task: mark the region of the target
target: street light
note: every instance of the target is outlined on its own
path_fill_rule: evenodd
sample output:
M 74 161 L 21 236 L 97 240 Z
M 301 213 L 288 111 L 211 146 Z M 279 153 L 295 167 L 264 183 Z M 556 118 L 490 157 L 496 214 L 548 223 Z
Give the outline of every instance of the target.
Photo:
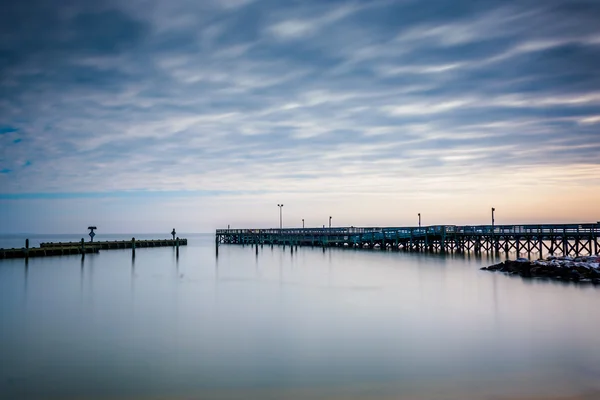
M 332 218 L 333 217 L 329 216 L 329 228 L 331 228 L 331 222 Z
M 421 213 L 418 213 L 418 216 L 419 221 L 418 223 L 420 228 L 421 226 Z
M 495 221 L 494 216 L 495 208 L 493 207 L 491 208 L 492 214 L 492 230 L 494 229 L 494 225 Z
M 282 228 L 282 207 L 285 205 L 281 204 L 277 204 L 278 208 L 279 206 L 280 212 L 280 231 Z
M 304 219 L 302 219 L 302 227 L 304 230 L 305 224 Z

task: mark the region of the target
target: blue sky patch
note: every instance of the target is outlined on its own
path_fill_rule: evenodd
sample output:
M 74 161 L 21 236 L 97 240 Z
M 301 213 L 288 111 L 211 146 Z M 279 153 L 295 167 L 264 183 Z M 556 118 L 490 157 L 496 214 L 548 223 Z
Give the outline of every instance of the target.
M 19 130 L 15 128 L 7 125 L 0 125 L 0 135 L 4 134 L 13 133 L 18 131 Z

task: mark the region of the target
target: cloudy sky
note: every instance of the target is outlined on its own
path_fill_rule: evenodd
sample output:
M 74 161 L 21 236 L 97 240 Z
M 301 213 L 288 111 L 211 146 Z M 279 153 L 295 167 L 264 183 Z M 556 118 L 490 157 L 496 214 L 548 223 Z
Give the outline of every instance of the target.
M 496 223 L 587 222 L 600 221 L 600 1 L 559 0 L 477 1 L 442 0 L 300 1 L 266 0 L 23 0 L 3 3 L 0 18 L 0 232 L 78 232 L 93 223 L 103 232 L 168 232 L 173 226 L 182 232 L 209 232 L 218 227 L 268 227 L 278 225 L 278 203 L 284 202 L 284 225 L 321 226 L 331 214 L 334 225 L 416 225 L 419 211 L 425 224 L 488 224 L 492 205 L 497 209 Z

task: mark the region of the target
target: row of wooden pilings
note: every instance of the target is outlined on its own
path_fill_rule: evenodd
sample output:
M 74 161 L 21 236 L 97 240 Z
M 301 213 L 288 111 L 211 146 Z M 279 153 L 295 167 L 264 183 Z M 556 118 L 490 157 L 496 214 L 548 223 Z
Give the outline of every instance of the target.
M 161 247 L 172 246 L 176 248 L 177 255 L 179 255 L 179 249 L 180 245 L 187 245 L 187 239 L 181 239 L 178 237 L 173 240 L 147 240 L 137 241 L 133 238 L 129 241 L 101 242 L 87 242 L 82 238 L 79 242 L 57 243 L 42 243 L 38 248 L 30 248 L 30 243 L 29 239 L 25 239 L 25 247 L 21 248 L 4 249 L 0 249 L 0 259 L 17 258 L 41 257 L 80 254 L 84 258 L 86 254 L 97 253 L 102 249 L 121 249 L 131 248 L 134 258 L 137 247 Z

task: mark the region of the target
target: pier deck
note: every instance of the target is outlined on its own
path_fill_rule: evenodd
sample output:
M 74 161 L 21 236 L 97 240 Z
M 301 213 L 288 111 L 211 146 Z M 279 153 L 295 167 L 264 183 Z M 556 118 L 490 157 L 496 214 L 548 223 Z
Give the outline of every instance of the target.
M 34 248 L 23 247 L 25 248 L 0 249 L 0 259 L 9 258 L 21 258 L 68 255 L 97 253 L 101 250 L 120 249 L 132 249 L 134 252 L 136 248 L 161 247 L 175 247 L 187 245 L 187 239 L 183 238 L 173 239 L 132 240 L 120 241 L 75 242 L 56 242 L 40 243 L 40 247 Z
M 271 244 L 297 246 L 339 246 L 351 248 L 365 248 L 385 250 L 427 251 L 450 252 L 515 252 L 519 254 L 534 253 L 560 255 L 591 255 L 600 253 L 600 222 L 579 224 L 527 225 L 490 225 L 468 226 L 442 225 L 419 227 L 352 227 L 316 228 L 254 229 L 217 229 L 216 234 L 216 245 L 225 244 Z

